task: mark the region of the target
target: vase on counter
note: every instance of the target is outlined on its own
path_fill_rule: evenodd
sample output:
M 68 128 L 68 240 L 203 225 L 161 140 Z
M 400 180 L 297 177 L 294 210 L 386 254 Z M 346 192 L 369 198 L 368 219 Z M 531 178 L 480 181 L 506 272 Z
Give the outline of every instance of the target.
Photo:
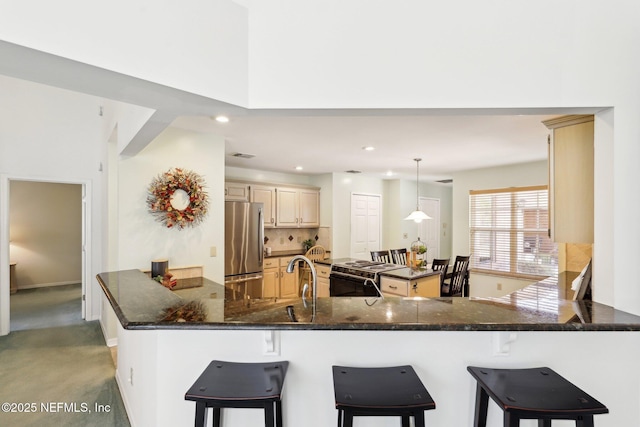
M 410 267 L 414 268 L 418 268 L 426 265 L 426 258 L 427 248 L 425 244 L 420 240 L 419 236 L 416 241 L 411 244 L 410 257 L 409 256 L 410 262 Z

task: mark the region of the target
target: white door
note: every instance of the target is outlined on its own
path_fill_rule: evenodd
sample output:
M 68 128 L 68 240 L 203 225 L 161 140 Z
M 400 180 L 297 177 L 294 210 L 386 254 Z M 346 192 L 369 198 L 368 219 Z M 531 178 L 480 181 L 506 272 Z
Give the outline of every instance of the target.
M 420 209 L 433 219 L 427 220 L 421 222 L 419 228 L 419 235 L 422 241 L 426 243 L 427 249 L 427 259 L 429 263 L 435 258 L 439 258 L 440 254 L 440 200 L 438 199 L 420 197 L 419 199 Z
M 380 241 L 381 195 L 354 194 L 351 197 L 351 258 L 371 260 L 370 251 L 380 250 Z

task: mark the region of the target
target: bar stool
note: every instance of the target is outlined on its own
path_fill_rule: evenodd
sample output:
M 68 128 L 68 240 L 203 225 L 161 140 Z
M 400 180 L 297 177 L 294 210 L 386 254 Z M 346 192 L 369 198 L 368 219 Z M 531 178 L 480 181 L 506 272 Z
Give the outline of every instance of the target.
M 213 416 L 213 427 L 220 427 L 222 415 L 221 408 L 263 408 L 265 412 L 265 427 L 274 427 L 274 419 L 276 427 L 282 427 L 282 417 L 281 398 L 283 385 L 288 365 L 287 361 L 264 363 L 238 363 L 214 360 L 208 366 L 185 394 L 185 400 L 196 401 L 195 427 L 204 427 L 207 422 L 207 408 L 212 408 Z
M 336 408 L 338 409 L 338 427 L 353 427 L 353 416 L 400 416 L 402 420 L 402 427 L 409 427 L 410 417 L 414 417 L 415 427 L 424 427 L 424 410 L 435 409 L 435 403 L 411 366 L 406 365 L 394 367 L 360 368 L 355 367 L 333 366 L 333 376 Z
M 486 427 L 488 401 L 489 395 L 503 411 L 504 417 L 504 427 L 518 427 L 520 419 L 538 419 L 538 427 L 551 427 L 552 420 L 575 420 L 577 427 L 594 427 L 593 415 L 610 412 L 605 406 L 576 386 L 549 368 L 545 367 L 525 369 L 494 369 L 470 366 L 466 368 L 477 381 L 475 416 L 474 427 Z

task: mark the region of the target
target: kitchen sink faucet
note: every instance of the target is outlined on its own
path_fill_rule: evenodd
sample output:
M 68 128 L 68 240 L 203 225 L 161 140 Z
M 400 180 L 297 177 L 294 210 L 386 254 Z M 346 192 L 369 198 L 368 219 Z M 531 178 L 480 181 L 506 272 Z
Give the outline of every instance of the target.
M 296 261 L 302 261 L 306 262 L 309 266 L 311 272 L 312 278 L 312 311 L 311 322 L 313 322 L 315 318 L 316 314 L 317 290 L 317 277 L 316 270 L 312 261 L 306 257 L 302 255 L 295 255 L 290 261 L 286 269 L 287 273 L 293 273 Z M 305 308 L 307 305 L 305 297 L 307 284 L 306 283 L 302 293 L 302 298 Z

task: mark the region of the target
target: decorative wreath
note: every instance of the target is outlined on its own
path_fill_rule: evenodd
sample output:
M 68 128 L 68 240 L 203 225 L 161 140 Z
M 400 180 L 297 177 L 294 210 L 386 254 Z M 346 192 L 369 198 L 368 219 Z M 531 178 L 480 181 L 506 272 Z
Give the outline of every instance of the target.
M 204 179 L 195 172 L 178 168 L 173 168 L 153 179 L 148 189 L 147 203 L 150 212 L 160 222 L 168 228 L 176 227 L 182 229 L 188 226 L 195 227 L 203 220 L 208 211 L 208 197 L 204 189 Z M 189 197 L 188 206 L 183 209 L 176 209 L 172 204 L 173 195 L 178 190 L 183 190 Z

